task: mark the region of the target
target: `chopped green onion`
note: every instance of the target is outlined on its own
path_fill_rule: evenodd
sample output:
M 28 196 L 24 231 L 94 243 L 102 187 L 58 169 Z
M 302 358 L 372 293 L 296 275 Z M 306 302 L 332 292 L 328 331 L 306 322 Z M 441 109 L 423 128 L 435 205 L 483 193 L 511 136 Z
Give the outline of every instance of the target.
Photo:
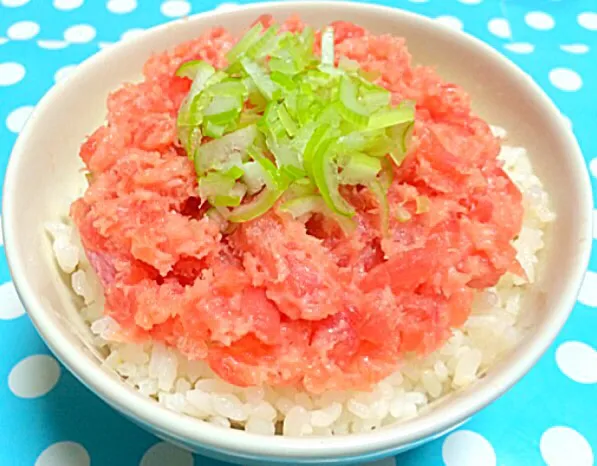
M 217 196 L 226 196 L 232 191 L 236 183 L 235 179 L 220 172 L 211 172 L 199 179 L 199 193 L 202 199 L 207 199 L 213 204 L 212 200 Z
M 342 196 L 339 191 L 339 178 L 338 167 L 333 158 L 334 156 L 332 140 L 328 140 L 320 145 L 312 161 L 312 175 L 319 190 L 327 205 L 335 212 L 341 215 L 351 217 L 355 213 L 354 209 Z
M 367 126 L 369 119 L 369 113 L 367 109 L 358 99 L 358 86 L 348 77 L 344 76 L 341 80 L 340 87 L 340 100 L 341 104 L 340 109 L 343 117 L 349 122 L 359 126 Z
M 219 124 L 212 121 L 206 121 L 204 125 L 204 130 L 205 136 L 215 139 L 221 138 L 224 134 L 226 130 L 226 125 Z
M 369 110 L 374 111 L 381 109 L 390 105 L 391 99 L 391 93 L 385 89 L 380 87 L 374 86 L 376 87 L 367 89 L 364 85 L 361 89 L 361 99 L 363 103 Z
M 411 142 L 412 136 L 414 129 L 414 122 L 409 122 L 411 123 L 407 124 L 406 128 L 402 135 L 401 142 L 402 152 L 406 153 Z
M 398 125 L 410 122 L 412 122 L 414 118 L 414 108 L 406 106 L 400 106 L 402 107 L 381 110 L 370 116 L 368 127 L 370 129 L 380 129 Z
M 245 84 L 243 80 L 237 79 L 228 79 L 212 85 L 206 89 L 206 92 L 214 96 L 237 96 L 244 101 L 248 96 L 248 91 Z
M 291 137 L 295 136 L 298 131 L 298 127 L 292 118 L 289 114 L 285 106 L 281 105 L 278 105 L 277 108 L 278 117 L 280 121 L 284 127 L 289 136 Z
M 260 191 L 265 184 L 265 176 L 264 170 L 262 166 L 259 162 L 255 161 L 250 161 L 243 164 L 243 175 L 242 179 L 247 187 L 247 192 L 250 194 L 254 194 Z
M 373 181 L 369 186 L 369 188 L 376 198 L 378 202 L 380 214 L 380 228 L 384 236 L 387 236 L 389 232 L 389 213 L 390 209 L 388 200 L 386 190 L 379 181 Z
M 307 214 L 319 213 L 329 217 L 335 220 L 343 231 L 347 236 L 355 230 L 356 224 L 353 220 L 336 214 L 330 210 L 323 199 L 320 195 L 307 194 L 306 195 L 294 198 L 280 205 L 278 211 L 285 212 L 293 216 L 293 218 L 298 218 Z
M 278 88 L 264 69 L 254 61 L 248 58 L 242 58 L 241 64 L 246 73 L 249 75 L 263 96 L 268 100 L 272 100 Z
M 362 153 L 354 153 L 345 165 L 341 174 L 341 182 L 345 184 L 362 184 L 364 185 L 373 182 L 376 178 L 382 167 L 379 159 Z
M 290 76 L 297 74 L 300 70 L 294 61 L 289 58 L 272 57 L 270 60 L 269 65 L 271 71 Z
M 197 120 L 197 112 L 193 111 L 192 106 L 193 102 L 198 100 L 198 97 L 208 81 L 216 72 L 212 66 L 204 62 L 193 64 L 192 69 L 195 73 L 191 87 L 180 108 L 177 119 L 177 129 L 182 143 L 185 144 L 184 139 L 188 138 L 189 134 L 180 128 L 194 126 L 202 122 Z M 190 72 L 191 67 L 188 68 Z M 185 65 L 183 64 L 181 68 Z
M 307 26 L 303 30 L 300 35 L 300 39 L 303 46 L 304 51 L 309 54 L 313 54 L 312 53 L 315 37 L 314 31 L 311 27 Z
M 416 199 L 416 214 L 422 214 L 428 212 L 430 209 L 430 199 L 426 196 L 418 196 Z
M 322 36 L 321 57 L 321 61 L 322 65 L 327 66 L 333 67 L 334 63 L 334 32 L 332 28 L 326 28 Z
M 318 127 L 312 134 L 308 142 L 305 147 L 303 155 L 303 164 L 306 170 L 309 175 L 311 172 L 311 164 L 316 152 L 323 141 L 327 136 L 330 131 L 330 126 L 325 124 Z
M 232 64 L 235 62 L 248 51 L 251 46 L 258 41 L 263 28 L 262 23 L 256 23 L 232 48 L 228 51 L 227 56 L 228 62 Z
M 246 110 L 241 113 L 238 122 L 238 129 L 244 128 L 244 127 L 257 124 L 260 119 L 263 116 L 252 109 L 250 110 Z
M 264 172 L 264 181 L 267 187 L 268 188 L 273 191 L 284 190 L 287 186 L 286 180 L 282 177 L 275 164 L 257 149 L 255 147 L 251 147 L 248 152 L 252 159 L 260 164 Z
M 280 172 L 286 177 L 291 180 L 299 180 L 304 178 L 308 174 L 304 170 L 293 165 L 288 164 L 281 167 Z
M 261 192 L 254 197 L 250 202 L 241 205 L 233 209 L 227 217 L 228 221 L 236 223 L 246 222 L 259 217 L 268 211 L 282 195 L 284 191 L 271 190 L 265 187 Z
M 313 182 L 308 178 L 302 178 L 298 179 L 291 184 L 290 185 L 285 194 L 285 198 L 291 199 L 295 197 L 300 197 L 302 196 L 316 194 L 317 188 Z
M 410 142 L 414 126 L 414 122 L 410 122 L 394 127 L 391 131 L 392 137 L 395 142 L 394 149 L 389 151 L 390 156 L 396 165 L 400 166 L 406 156 Z
M 278 39 L 277 35 L 279 28 L 278 26 L 272 26 L 266 30 L 259 40 L 258 40 L 246 51 L 246 56 L 254 60 L 258 60 L 264 57 L 270 53 L 273 49 L 277 43 Z
M 329 124 L 335 127 L 338 127 L 341 121 L 341 119 L 337 102 L 333 102 L 322 108 L 317 117 L 317 121 L 323 124 Z
M 197 74 L 199 68 L 203 66 L 202 64 L 203 62 L 199 60 L 192 60 L 181 64 L 177 70 L 176 69 L 175 75 L 179 77 L 183 77 L 191 79 L 194 79 Z
M 326 74 L 337 77 L 342 76 L 344 76 L 346 73 L 341 69 L 333 66 L 321 64 L 318 68 L 320 71 Z
M 387 158 L 380 159 L 382 165 L 382 169 L 377 178 L 381 184 L 385 191 L 388 191 L 393 181 L 394 177 L 394 172 L 392 164 Z
M 322 197 L 316 194 L 310 195 L 295 198 L 286 202 L 279 207 L 279 211 L 290 213 L 295 219 L 307 213 L 311 213 L 322 209 L 325 204 Z
M 277 84 L 282 87 L 287 91 L 291 91 L 296 89 L 297 85 L 295 81 L 287 74 L 283 73 L 279 71 L 271 71 L 271 79 Z
M 234 166 L 241 166 L 249 148 L 253 143 L 257 135 L 257 129 L 255 125 L 252 125 L 228 134 L 220 138 L 201 145 L 198 149 L 195 158 L 195 168 L 198 175 L 201 176 L 210 170 L 215 170 L 219 171 L 228 169 Z
M 213 206 L 208 215 L 219 220 L 223 233 L 231 231 L 227 221 L 233 224 L 249 221 L 267 212 L 282 197 L 280 210 L 296 215 L 309 212 L 321 214 L 336 221 L 347 235 L 356 228 L 355 209 L 342 195 L 342 185 L 365 185 L 378 201 L 380 212 L 380 228 L 385 236 L 389 231 L 389 208 L 387 193 L 393 178 L 393 163 L 399 165 L 406 155 L 413 129 L 414 105 L 404 102 L 396 108 L 391 105 L 391 92 L 372 82 L 380 73 L 360 70 L 357 62 L 339 56 L 339 67 L 335 67 L 334 30 L 328 27 L 321 35 L 321 59 L 314 54 L 315 31 L 307 27 L 301 33 L 281 32 L 276 24 L 266 30 L 257 23 L 227 53 L 229 67 L 218 71 L 201 60 L 186 61 L 176 72 L 177 76 L 193 79 L 193 83 L 178 112 L 177 130 L 180 143 L 194 163 L 198 179 L 200 196 Z M 417 213 L 429 208 L 429 201 L 417 199 Z M 214 139 L 202 144 L 204 138 Z
M 237 96 L 222 95 L 213 98 L 212 102 L 205 109 L 203 113 L 205 121 L 211 122 L 212 124 L 224 126 L 232 122 L 237 120 L 241 112 L 243 104 L 242 99 Z
M 236 183 L 229 193 L 224 195 L 216 195 L 211 202 L 213 206 L 220 207 L 235 207 L 240 205 L 245 194 L 246 194 L 247 190 L 246 186 L 240 183 Z
M 201 129 L 198 127 L 193 127 L 183 126 L 178 129 L 178 136 L 188 156 L 192 159 L 197 149 L 201 143 L 202 137 Z
M 226 171 L 224 172 L 225 176 L 229 177 L 235 180 L 237 180 L 243 176 L 244 174 L 244 164 L 242 168 L 238 166 L 233 166 Z
M 291 166 L 297 168 L 295 169 L 300 169 L 300 162 L 297 154 L 290 145 L 286 144 L 282 144 L 278 142 L 273 138 L 267 138 L 267 146 L 274 156 L 278 167 L 282 168 Z M 301 170 L 303 173 L 305 172 Z
M 227 95 L 222 95 L 220 96 L 214 97 L 210 104 L 204 109 L 203 114 L 205 116 L 213 116 L 223 114 L 232 111 L 240 112 L 242 106 L 242 102 L 239 97 L 235 96 Z

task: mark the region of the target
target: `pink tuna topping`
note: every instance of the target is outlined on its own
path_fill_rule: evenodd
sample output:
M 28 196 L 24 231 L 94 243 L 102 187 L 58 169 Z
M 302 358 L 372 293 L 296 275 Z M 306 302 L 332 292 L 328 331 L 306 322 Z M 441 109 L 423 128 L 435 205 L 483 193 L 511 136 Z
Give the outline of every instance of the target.
M 199 200 L 196 173 L 176 138 L 176 114 L 190 86 L 190 80 L 173 75 L 180 64 L 193 59 L 205 60 L 217 68 L 226 66 L 225 55 L 236 39 L 219 27 L 170 51 L 152 56 L 144 66 L 144 80 L 113 92 L 108 99 L 107 122 L 89 137 L 79 153 L 92 176 L 86 193 L 72 205 L 71 213 L 90 261 L 103 283 L 106 301 L 105 314 L 115 319 L 131 341 L 162 341 L 191 359 L 205 360 L 220 377 L 234 385 L 294 385 L 315 393 L 332 389 L 366 389 L 397 369 L 406 352 L 429 353 L 448 339 L 451 328 L 461 326 L 470 313 L 474 291 L 494 285 L 506 271 L 522 273 L 511 242 L 520 231 L 523 213 L 521 194 L 496 160 L 501 147 L 485 122 L 471 113 L 469 98 L 458 86 L 442 81 L 432 68 L 413 66 L 403 39 L 387 35 L 375 36 L 351 23 L 335 22 L 335 54 L 358 62 L 363 69 L 381 73 L 376 82 L 390 91 L 395 102 L 407 99 L 416 101 L 416 122 L 411 146 L 402 165 L 394 168 L 394 178 L 388 194 L 391 209 L 389 235 L 382 235 L 377 199 L 366 187 L 343 187 L 342 195 L 356 207 L 357 231 L 346 236 L 331 219 L 315 214 L 306 222 L 274 209 L 259 218 L 239 225 L 233 233 L 223 234 L 215 221 L 204 215 L 206 208 Z M 284 24 L 285 30 L 302 30 L 303 24 L 295 17 Z M 429 198 L 429 208 L 417 213 L 417 197 Z M 399 211 L 411 218 L 400 222 Z M 267 26 L 272 18 L 264 17 L 259 20 Z

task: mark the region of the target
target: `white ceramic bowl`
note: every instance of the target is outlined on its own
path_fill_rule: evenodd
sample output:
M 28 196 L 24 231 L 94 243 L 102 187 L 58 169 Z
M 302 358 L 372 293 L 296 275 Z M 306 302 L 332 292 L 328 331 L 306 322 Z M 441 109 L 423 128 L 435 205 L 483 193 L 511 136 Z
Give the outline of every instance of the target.
M 588 260 L 591 241 L 590 221 L 592 201 L 588 177 L 577 143 L 554 105 L 531 79 L 505 58 L 476 39 L 419 16 L 394 9 L 361 4 L 299 1 L 255 5 L 229 12 L 212 12 L 180 20 L 150 30 L 139 37 L 105 50 L 82 64 L 66 82 L 58 84 L 38 105 L 14 147 L 5 182 L 3 220 L 5 247 L 16 288 L 35 326 L 59 359 L 86 385 L 116 409 L 153 432 L 199 452 L 228 460 L 247 463 L 332 464 L 372 460 L 421 444 L 458 425 L 507 390 L 528 371 L 556 336 L 573 306 Z M 85 136 L 104 121 L 106 96 L 124 82 L 136 79 L 150 54 L 194 37 L 207 28 L 220 24 L 239 32 L 259 15 L 268 12 L 280 19 L 298 12 L 307 23 L 317 26 L 340 19 L 356 22 L 376 33 L 389 33 L 404 36 L 416 62 L 436 66 L 444 77 L 463 86 L 472 96 L 475 110 L 488 121 L 506 128 L 513 143 L 528 148 L 536 171 L 550 193 L 558 219 L 552 229 L 541 281 L 530 290 L 527 309 L 534 318 L 532 331 L 508 358 L 495 367 L 477 385 L 457 394 L 416 419 L 374 433 L 332 438 L 266 438 L 239 431 L 227 431 L 169 411 L 144 397 L 101 368 L 97 357 L 86 345 L 70 294 L 58 273 L 44 238 L 41 224 L 56 217 L 64 206 L 64 196 L 72 198 L 80 187 L 78 149 Z

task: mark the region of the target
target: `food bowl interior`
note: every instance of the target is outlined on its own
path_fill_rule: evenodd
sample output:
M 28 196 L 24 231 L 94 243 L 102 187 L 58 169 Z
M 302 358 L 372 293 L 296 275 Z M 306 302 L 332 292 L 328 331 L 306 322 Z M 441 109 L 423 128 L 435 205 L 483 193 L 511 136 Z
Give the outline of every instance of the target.
M 541 280 L 532 287 L 527 308 L 533 318 L 531 331 L 515 351 L 475 386 L 452 397 L 435 409 L 413 420 L 388 430 L 389 434 L 377 433 L 364 442 L 351 439 L 349 448 L 367 450 L 412 441 L 455 424 L 474 412 L 523 374 L 545 348 L 564 321 L 572 304 L 587 257 L 589 234 L 590 195 L 577 146 L 555 109 L 523 73 L 485 46 L 459 32 L 452 31 L 424 18 L 383 8 L 353 4 L 291 2 L 250 7 L 244 10 L 199 16 L 174 22 L 102 52 L 84 65 L 65 82 L 58 85 L 37 109 L 16 144 L 7 179 L 3 210 L 7 251 L 17 287 L 33 320 L 54 351 L 82 379 L 116 406 L 119 396 L 97 386 L 99 360 L 85 342 L 86 329 L 78 318 L 74 299 L 53 261 L 49 242 L 44 237 L 43 224 L 63 214 L 72 200 L 82 193 L 85 183 L 78 151 L 83 139 L 104 121 L 107 95 L 125 82 L 140 79 L 143 64 L 151 54 L 195 37 L 207 28 L 222 25 L 233 31 L 242 31 L 262 12 L 271 12 L 279 21 L 296 12 L 308 23 L 318 27 L 339 19 L 355 22 L 376 33 L 388 33 L 404 37 L 416 63 L 435 66 L 446 80 L 459 84 L 470 93 L 475 111 L 489 122 L 506 128 L 509 133 L 509 143 L 527 148 L 537 174 L 544 182 L 559 220 L 551 228 L 550 243 L 558 246 L 546 248 Z M 175 437 L 206 442 L 205 430 L 216 428 L 163 411 L 155 404 L 155 412 L 144 420 L 153 423 L 161 416 L 161 431 L 180 428 Z M 296 454 L 325 454 L 339 454 L 331 439 L 322 440 L 308 453 L 300 453 L 300 444 L 286 439 L 271 439 L 268 443 L 284 442 Z M 146 405 L 134 404 L 121 409 L 138 418 Z M 248 447 L 241 442 L 235 447 L 240 449 Z M 121 391 L 132 390 L 122 385 Z

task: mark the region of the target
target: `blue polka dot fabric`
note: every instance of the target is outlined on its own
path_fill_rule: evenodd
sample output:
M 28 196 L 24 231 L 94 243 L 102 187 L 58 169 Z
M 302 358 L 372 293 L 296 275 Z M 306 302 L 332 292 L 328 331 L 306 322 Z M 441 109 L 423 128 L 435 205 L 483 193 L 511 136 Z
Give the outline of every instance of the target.
M 106 465 L 226 466 L 219 462 L 195 456 L 162 442 L 125 419 L 109 408 L 57 363 L 35 331 L 18 300 L 7 268 L 0 236 L 0 465 L 71 466 Z M 452 434 L 398 457 L 376 462 L 375 466 L 484 466 L 511 465 L 592 466 L 597 448 L 597 259 L 594 253 L 576 308 L 561 334 L 534 369 L 513 389 Z M 240 4 L 205 0 L 194 2 L 183 0 L 144 1 L 130 0 L 0 0 L 0 177 L 2 181 L 10 153 L 17 136 L 39 99 L 58 81 L 66 78 L 78 63 L 107 46 L 169 19 L 214 8 L 233 9 Z M 597 138 L 591 136 L 597 121 L 597 1 L 587 0 L 377 0 L 382 4 L 414 11 L 479 37 L 527 71 L 550 94 L 579 140 L 594 182 L 597 177 Z

